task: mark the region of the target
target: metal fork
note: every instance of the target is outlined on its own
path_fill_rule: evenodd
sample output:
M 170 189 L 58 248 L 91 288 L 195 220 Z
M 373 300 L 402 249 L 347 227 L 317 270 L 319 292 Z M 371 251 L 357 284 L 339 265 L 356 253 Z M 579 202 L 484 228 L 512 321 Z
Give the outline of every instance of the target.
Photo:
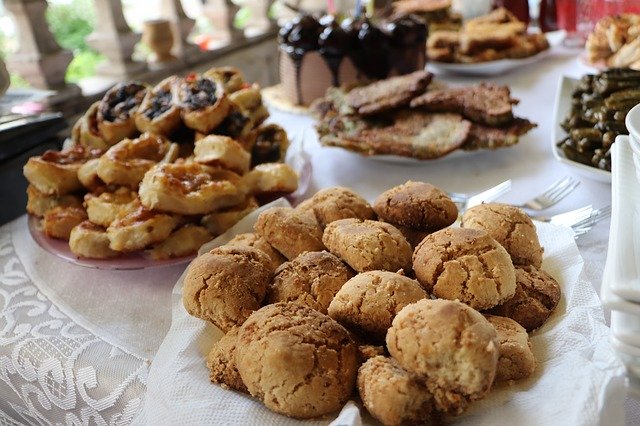
M 581 182 L 571 177 L 566 176 L 555 182 L 541 194 L 517 206 L 518 207 L 538 211 L 543 210 L 555 204 L 561 200 L 574 190 Z
M 593 209 L 590 205 L 585 207 L 577 209 L 564 213 L 548 217 L 536 216 L 532 216 L 533 219 L 558 225 L 566 226 L 572 228 L 575 238 L 576 238 L 590 231 L 597 223 L 611 215 L 611 206 L 607 206 L 597 209 Z
M 456 205 L 461 213 L 472 207 L 483 203 L 484 202 L 491 202 L 510 191 L 511 187 L 511 180 L 507 180 L 495 186 L 474 195 L 459 193 L 449 193 L 449 196 Z
M 573 210 L 563 213 L 550 216 L 530 215 L 532 219 L 544 222 L 552 223 L 556 225 L 566 226 L 569 227 L 584 220 L 589 218 L 594 209 L 589 205 L 584 207 Z
M 597 223 L 611 215 L 611 205 L 599 209 L 593 210 L 590 217 L 572 226 L 575 235 L 573 236 L 576 238 L 590 231 Z

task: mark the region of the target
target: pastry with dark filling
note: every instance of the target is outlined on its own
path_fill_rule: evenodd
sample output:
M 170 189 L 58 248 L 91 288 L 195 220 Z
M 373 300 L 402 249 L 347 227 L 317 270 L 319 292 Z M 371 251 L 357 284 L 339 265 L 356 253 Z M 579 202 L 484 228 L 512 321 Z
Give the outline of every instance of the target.
M 270 163 L 283 161 L 289 145 L 289 141 L 285 130 L 281 127 L 275 124 L 261 126 L 251 131 L 246 141 L 245 148 L 251 152 L 251 167 L 264 163 Z
M 228 113 L 230 108 L 230 104 L 223 87 L 220 83 L 209 78 L 190 73 L 180 84 L 174 86 L 174 95 L 178 104 L 182 110 L 182 117 L 185 125 L 190 128 L 202 133 L 209 133 L 214 129 L 224 120 Z
M 246 84 L 242 73 L 238 68 L 227 66 L 223 67 L 215 67 L 210 69 L 203 73 L 203 76 L 211 79 L 221 84 L 227 94 L 233 93 L 243 88 Z
M 181 122 L 181 113 L 180 109 L 174 100 L 173 87 L 179 83 L 180 79 L 174 75 L 165 79 L 148 92 L 137 111 L 135 115 L 135 124 L 140 132 L 150 132 L 168 136 L 175 132 L 180 126 Z
M 101 102 L 97 101 L 89 107 L 83 116 L 77 121 L 72 130 L 72 139 L 75 145 L 80 145 L 91 148 L 98 148 L 104 150 L 108 149 L 110 146 L 99 131 L 98 124 L 97 113 Z
M 133 81 L 117 84 L 107 91 L 98 105 L 96 118 L 98 130 L 103 139 L 111 146 L 125 138 L 135 136 L 137 130 L 134 119 L 134 114 L 140 105 L 147 92 L 146 86 L 138 82 Z

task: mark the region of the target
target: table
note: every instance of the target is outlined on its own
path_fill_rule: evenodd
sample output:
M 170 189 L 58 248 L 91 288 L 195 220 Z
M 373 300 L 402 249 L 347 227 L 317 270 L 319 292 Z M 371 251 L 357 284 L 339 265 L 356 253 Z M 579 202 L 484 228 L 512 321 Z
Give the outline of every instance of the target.
M 65 422 L 128 423 L 135 415 L 144 396 L 149 366 L 170 324 L 170 292 L 185 265 L 148 270 L 108 272 L 88 269 L 68 264 L 43 251 L 31 239 L 24 216 L 0 228 L 0 410 L 0 424 Z M 304 139 L 305 149 L 311 156 L 313 175 L 308 194 L 326 186 L 341 185 L 349 186 L 371 201 L 382 190 L 411 179 L 429 182 L 448 191 L 477 192 L 509 178 L 513 181 L 513 190 L 500 201 L 518 203 L 541 191 L 558 178 L 571 174 L 583 182 L 567 199 L 547 211 L 550 215 L 590 204 L 597 208 L 610 204 L 611 185 L 582 178 L 552 158 L 550 139 L 554 98 L 558 79 L 562 74 L 577 77 L 588 71 L 576 61 L 577 52 L 560 48 L 540 62 L 491 80 L 510 86 L 515 97 L 522 101 L 514 111 L 539 125 L 516 146 L 496 151 L 477 152 L 417 165 L 401 165 L 378 162 L 335 148 L 321 148 L 312 129 L 312 118 L 272 110 L 271 120 L 285 127 L 291 136 Z M 577 241 L 586 264 L 581 277 L 599 289 L 606 255 L 609 223 L 605 220 Z M 471 84 L 477 80 L 472 78 L 446 77 L 447 82 Z M 627 412 L 634 416 L 640 415 L 640 407 L 628 399 Z M 628 417 L 629 424 L 640 424 L 640 417 Z

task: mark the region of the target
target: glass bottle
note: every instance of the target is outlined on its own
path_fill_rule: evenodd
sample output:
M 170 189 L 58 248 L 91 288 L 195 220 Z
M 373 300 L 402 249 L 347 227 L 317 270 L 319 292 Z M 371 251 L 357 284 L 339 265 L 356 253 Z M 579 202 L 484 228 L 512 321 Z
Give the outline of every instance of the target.
M 528 0 L 496 0 L 495 3 L 496 7 L 504 7 L 512 13 L 521 21 L 528 25 L 530 20 L 529 9 L 529 5 Z
M 539 8 L 539 25 L 542 32 L 548 32 L 558 30 L 557 16 L 556 11 L 556 0 L 541 0 Z

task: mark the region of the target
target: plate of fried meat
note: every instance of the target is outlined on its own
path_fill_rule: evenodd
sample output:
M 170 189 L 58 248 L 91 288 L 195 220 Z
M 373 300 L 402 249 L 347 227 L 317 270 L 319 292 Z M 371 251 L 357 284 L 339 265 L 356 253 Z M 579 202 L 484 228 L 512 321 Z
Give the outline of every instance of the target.
M 403 159 L 413 161 L 438 159 L 456 152 L 508 147 L 517 144 L 520 137 L 534 128 L 536 124 L 514 115 L 512 107 L 520 101 L 512 98 L 508 87 L 491 83 L 482 83 L 470 86 L 448 87 L 432 83 L 432 74 L 425 71 L 417 71 L 407 75 L 394 77 L 351 89 L 339 88 L 330 88 L 325 96 L 312 104 L 312 109 L 318 121 L 316 127 L 322 145 L 342 148 L 373 158 L 387 160 Z
M 526 24 L 520 21 L 506 9 L 502 8 L 483 16 L 466 21 L 460 30 L 456 31 L 446 30 L 435 31 L 430 34 L 427 43 L 427 55 L 429 59 L 429 65 L 434 71 L 473 75 L 496 75 L 507 71 L 539 60 L 547 54 L 551 45 L 557 45 L 562 39 L 565 33 L 561 32 L 544 34 L 538 33 L 528 33 Z

